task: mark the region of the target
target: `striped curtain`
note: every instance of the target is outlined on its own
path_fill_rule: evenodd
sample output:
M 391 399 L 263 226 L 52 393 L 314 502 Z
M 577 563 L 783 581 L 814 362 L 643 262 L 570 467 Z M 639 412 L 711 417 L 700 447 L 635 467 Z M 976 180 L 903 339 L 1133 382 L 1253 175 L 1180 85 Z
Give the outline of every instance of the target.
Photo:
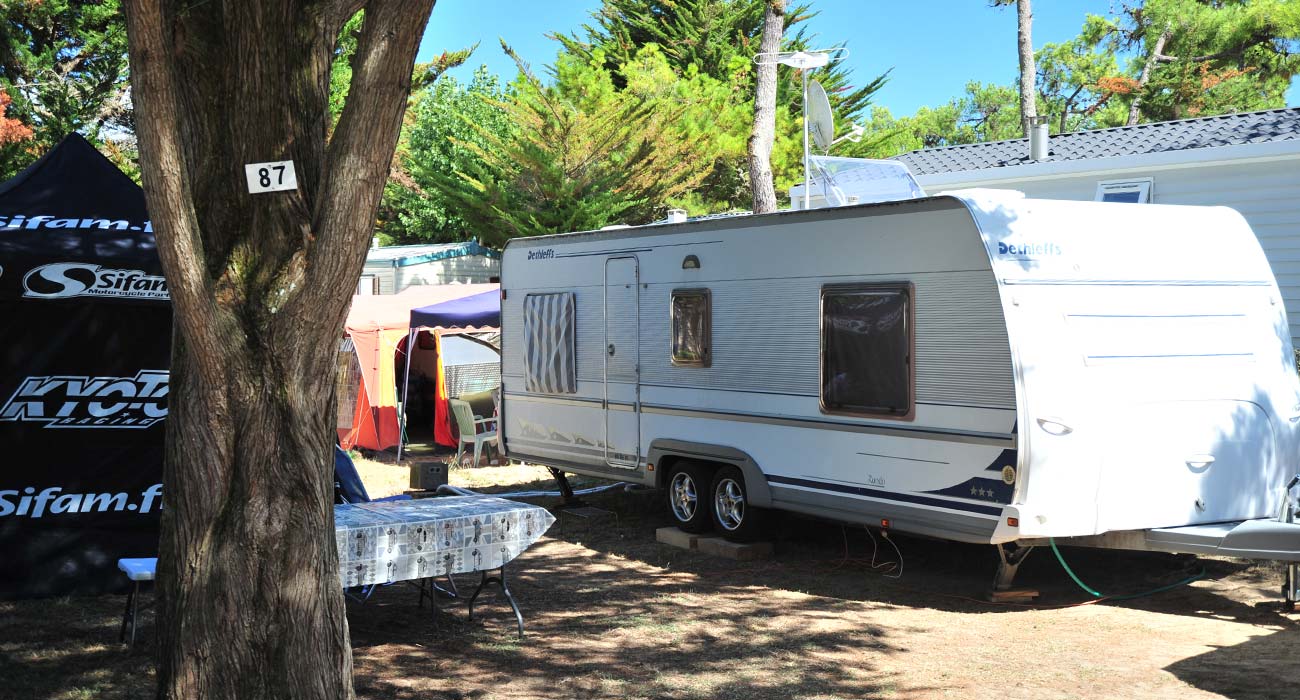
M 525 390 L 531 393 L 559 394 L 576 392 L 576 360 L 574 293 L 528 294 L 524 301 L 524 349 L 526 357 Z

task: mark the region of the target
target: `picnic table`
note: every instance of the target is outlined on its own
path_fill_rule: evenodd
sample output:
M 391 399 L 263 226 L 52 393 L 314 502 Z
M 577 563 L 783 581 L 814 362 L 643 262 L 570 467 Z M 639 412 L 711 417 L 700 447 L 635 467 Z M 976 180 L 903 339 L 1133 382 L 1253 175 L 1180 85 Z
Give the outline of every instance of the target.
M 488 496 L 455 496 L 335 505 L 336 538 L 341 582 L 344 588 L 409 581 L 430 582 L 436 577 L 478 572 L 482 576 L 478 587 L 469 600 L 469 612 L 472 618 L 473 602 L 486 585 L 497 583 L 516 616 L 521 637 L 523 633 L 522 614 L 506 583 L 505 566 L 541 537 L 555 520 L 552 514 L 539 506 Z

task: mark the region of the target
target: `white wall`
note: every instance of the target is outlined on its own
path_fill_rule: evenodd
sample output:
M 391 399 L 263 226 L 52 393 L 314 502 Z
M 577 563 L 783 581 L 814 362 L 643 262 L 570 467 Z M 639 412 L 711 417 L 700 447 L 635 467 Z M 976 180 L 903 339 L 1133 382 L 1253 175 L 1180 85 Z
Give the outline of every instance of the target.
M 923 176 L 916 178 L 929 194 L 966 187 L 994 187 L 1020 190 L 1032 198 L 1093 200 L 1099 181 L 1141 177 L 1153 178 L 1152 202 L 1162 204 L 1225 206 L 1238 210 L 1249 222 L 1269 259 L 1286 305 L 1293 343 L 1300 347 L 1300 152 L 1279 157 L 1206 162 L 1171 163 L 1148 157 L 1101 159 L 1080 164 L 1079 160 L 1056 164 L 1047 163 L 1005 169 L 1012 176 L 997 178 L 999 169 Z M 1050 173 L 1051 166 L 1069 166 L 1080 172 Z M 1221 152 L 1227 149 L 1204 149 Z
M 397 292 L 414 285 L 429 285 L 459 283 L 489 283 L 492 277 L 500 277 L 500 259 L 479 255 L 467 255 L 395 268 L 395 286 Z
M 368 262 L 364 265 L 362 275 L 375 275 L 379 281 L 379 294 L 392 294 L 396 292 L 394 281 L 394 271 L 389 261 L 383 261 L 374 263 Z
M 500 275 L 500 259 L 479 255 L 470 255 L 450 258 L 394 268 L 389 260 L 365 263 L 362 275 L 375 275 L 379 280 L 381 294 L 395 294 L 412 285 L 431 285 L 457 283 L 487 283 Z

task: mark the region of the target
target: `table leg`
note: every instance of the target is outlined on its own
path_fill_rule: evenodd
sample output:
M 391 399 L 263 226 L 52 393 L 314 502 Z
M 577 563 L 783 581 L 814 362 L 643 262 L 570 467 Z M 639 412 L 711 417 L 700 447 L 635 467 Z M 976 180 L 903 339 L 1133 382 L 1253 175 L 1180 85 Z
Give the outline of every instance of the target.
M 139 582 L 133 580 L 132 588 L 128 594 L 119 639 L 120 642 L 125 642 L 128 623 L 130 621 L 132 629 L 132 645 L 134 641 L 134 601 L 139 588 Z
M 447 576 L 448 588 L 444 588 L 438 584 L 435 577 L 427 577 L 420 579 L 417 585 L 420 593 L 419 598 L 419 607 L 423 608 L 423 604 L 426 597 L 430 600 L 431 604 L 436 602 L 437 595 L 450 599 L 456 599 L 460 598 L 454 579 L 449 573 Z
M 468 619 L 472 621 L 473 608 L 474 602 L 485 587 L 491 583 L 496 583 L 509 604 L 516 618 L 519 638 L 524 638 L 524 624 L 521 611 L 515 599 L 506 582 L 506 573 L 505 564 L 497 570 L 498 576 L 490 576 L 488 571 L 481 572 L 481 580 L 468 602 Z

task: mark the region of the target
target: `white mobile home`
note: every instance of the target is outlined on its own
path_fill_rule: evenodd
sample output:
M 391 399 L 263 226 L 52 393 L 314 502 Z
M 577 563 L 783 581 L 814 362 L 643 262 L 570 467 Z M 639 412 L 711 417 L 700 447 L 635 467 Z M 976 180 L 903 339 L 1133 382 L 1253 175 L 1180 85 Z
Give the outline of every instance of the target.
M 510 456 L 584 474 L 665 487 L 669 511 L 685 530 L 715 529 L 738 539 L 750 534 L 763 509 L 776 508 L 969 542 L 998 543 L 1230 523 L 1276 517 L 1285 480 L 1295 471 L 1300 393 L 1278 288 L 1250 227 L 1231 209 L 1032 200 L 994 191 L 959 196 L 512 240 L 503 253 L 503 431 Z M 1216 532 L 1209 547 L 1246 555 L 1256 547 Z
M 1163 122 L 1050 136 L 1046 158 L 1032 160 L 1027 139 L 926 149 L 898 156 L 929 192 L 969 188 L 1009 188 L 1037 198 L 1218 206 L 1228 206 L 1241 213 L 1257 235 L 1274 272 L 1287 307 L 1293 340 L 1300 336 L 1300 107 Z
M 500 275 L 500 254 L 471 241 L 459 243 L 376 247 L 369 250 L 358 285 L 356 294 L 396 294 L 410 286 L 460 283 L 473 284 L 496 282 Z

